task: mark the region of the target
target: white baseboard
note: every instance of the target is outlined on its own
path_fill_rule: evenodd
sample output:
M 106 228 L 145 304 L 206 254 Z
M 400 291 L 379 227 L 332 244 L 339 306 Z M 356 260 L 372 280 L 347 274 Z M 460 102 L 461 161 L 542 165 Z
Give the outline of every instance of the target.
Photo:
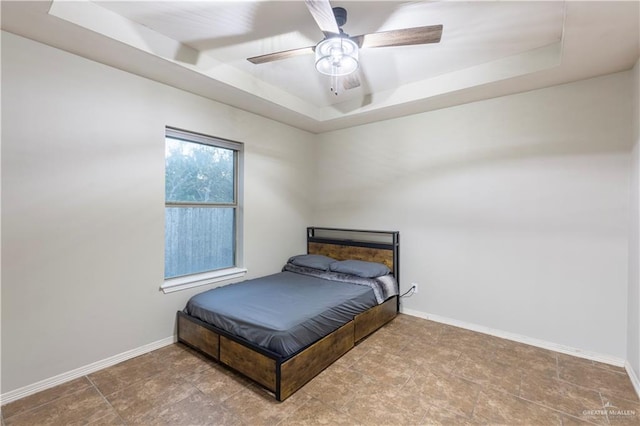
M 625 359 L 583 350 L 518 334 L 453 319 L 410 309 L 402 308 L 400 312 L 410 315 L 470 330 L 506 339 L 573 356 L 604 363 L 620 367 L 625 367 L 626 363 Z
M 84 376 L 127 360 L 144 354 L 171 344 L 176 341 L 176 336 L 171 336 L 131 350 L 113 356 L 84 366 L 55 376 L 15 390 L 4 393 L 0 395 L 0 406 L 22 398 Z
M 630 379 L 638 397 L 640 398 L 640 380 L 637 375 L 630 363 L 627 361 L 625 364 L 625 369 L 630 378 Z

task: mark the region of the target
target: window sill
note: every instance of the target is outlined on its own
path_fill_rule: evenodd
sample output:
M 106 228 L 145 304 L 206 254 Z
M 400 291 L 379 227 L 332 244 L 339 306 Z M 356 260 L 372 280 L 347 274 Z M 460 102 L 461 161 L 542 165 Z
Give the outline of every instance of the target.
M 247 269 L 238 267 L 235 267 L 222 270 L 214 271 L 169 279 L 165 280 L 163 285 L 160 288 L 165 294 L 200 286 L 206 285 L 226 280 L 242 277 L 247 273 Z

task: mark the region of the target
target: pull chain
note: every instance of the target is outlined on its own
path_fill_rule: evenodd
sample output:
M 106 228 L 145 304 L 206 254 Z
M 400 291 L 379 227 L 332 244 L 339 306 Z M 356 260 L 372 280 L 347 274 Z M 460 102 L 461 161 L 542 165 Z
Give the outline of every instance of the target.
M 335 75 L 334 75 L 332 76 L 331 77 L 331 92 L 333 92 L 337 97 L 338 93 L 339 95 L 338 90 L 339 76 Z

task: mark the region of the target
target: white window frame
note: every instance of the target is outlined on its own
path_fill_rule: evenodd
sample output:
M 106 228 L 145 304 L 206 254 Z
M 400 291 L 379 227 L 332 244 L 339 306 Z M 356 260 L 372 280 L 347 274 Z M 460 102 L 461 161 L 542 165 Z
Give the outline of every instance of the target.
M 247 269 L 243 267 L 243 167 L 244 163 L 243 144 L 238 142 L 223 139 L 187 131 L 174 128 L 166 127 L 165 137 L 179 139 L 184 141 L 209 145 L 222 148 L 234 150 L 236 154 L 234 187 L 235 199 L 235 205 L 221 204 L 221 207 L 233 207 L 235 211 L 235 265 L 231 267 L 165 279 L 160 289 L 165 293 L 169 293 L 241 277 L 247 273 Z M 181 207 L 181 203 L 169 203 L 165 202 L 165 207 Z M 186 203 L 183 207 L 187 207 Z

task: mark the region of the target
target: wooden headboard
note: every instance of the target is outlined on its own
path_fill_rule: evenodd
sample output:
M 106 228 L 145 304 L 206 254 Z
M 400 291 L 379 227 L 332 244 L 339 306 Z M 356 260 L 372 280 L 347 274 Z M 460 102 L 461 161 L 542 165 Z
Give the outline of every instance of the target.
M 354 259 L 382 263 L 389 267 L 399 284 L 399 231 L 380 231 L 309 227 L 307 231 L 307 254 L 320 254 L 340 260 Z

